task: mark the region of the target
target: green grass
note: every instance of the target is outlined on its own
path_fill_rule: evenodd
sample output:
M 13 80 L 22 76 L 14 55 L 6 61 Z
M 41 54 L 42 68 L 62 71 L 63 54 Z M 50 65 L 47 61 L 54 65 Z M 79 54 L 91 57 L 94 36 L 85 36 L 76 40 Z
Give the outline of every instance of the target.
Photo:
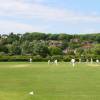
M 12 62 L 6 62 L 8 63 L 1 62 L 0 65 L 0 100 L 100 100 L 100 66 L 92 66 L 84 63 L 80 64 L 76 64 L 75 68 L 74 69 L 70 63 L 61 63 L 57 66 L 53 65 L 47 65 L 47 63 L 31 63 L 31 64 L 27 62 L 25 63 L 22 62 L 18 63 Z M 30 92 L 33 91 L 34 91 L 34 95 L 33 96 L 29 95 L 29 91 Z

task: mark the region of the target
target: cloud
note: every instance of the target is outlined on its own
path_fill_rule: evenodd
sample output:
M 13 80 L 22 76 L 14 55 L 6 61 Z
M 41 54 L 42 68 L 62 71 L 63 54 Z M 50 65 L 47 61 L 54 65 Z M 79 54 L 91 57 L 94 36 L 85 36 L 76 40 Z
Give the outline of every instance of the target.
M 78 32 L 78 30 L 81 32 L 95 32 L 97 29 L 99 32 L 99 29 L 91 25 L 95 23 L 95 24 L 100 23 L 100 14 L 99 16 L 98 12 L 92 12 L 87 14 L 83 12 L 80 12 L 72 11 L 66 8 L 52 7 L 44 4 L 42 3 L 48 0 L 0 0 L 0 17 L 2 17 L 2 19 L 0 19 L 0 32 L 4 33 L 13 32 L 30 32 L 34 31 L 49 32 L 47 31 L 52 32 L 50 31 L 54 30 L 54 32 L 59 31 L 73 31 Z M 10 20 L 8 22 L 8 18 L 9 16 Z M 88 24 L 89 28 L 85 25 Z M 3 18 L 3 17 L 6 19 L 5 21 Z M 44 24 L 41 23 L 44 22 Z M 55 27 L 55 28 L 53 27 L 54 25 Z M 45 22 L 46 20 L 46 24 Z M 57 25 L 58 24 L 60 25 Z M 76 26 L 78 27 L 75 27 Z M 63 27 L 65 28 L 62 28 Z
M 24 2 L 28 0 L 4 0 L 2 1 L 0 0 L 0 16 L 7 16 L 20 18 L 29 19 L 38 18 L 44 20 L 53 21 L 57 21 L 72 22 L 100 22 L 100 16 L 96 15 L 85 15 L 84 13 L 82 14 L 83 13 L 78 13 L 75 11 L 71 11 L 66 9 L 53 7 L 48 6 L 44 5 L 43 5 L 39 2 L 43 2 L 45 0 L 38 0 L 39 3 L 33 2 L 29 3 L 31 2 Z M 37 1 L 35 0 L 34 0 L 32 1 Z
M 15 31 L 19 32 L 23 32 L 21 33 L 28 32 L 32 32 L 36 31 L 37 32 L 38 31 L 39 32 L 43 31 L 42 32 L 46 29 L 45 28 L 44 26 L 40 27 L 42 26 L 34 26 L 26 24 L 13 21 L 4 20 L 0 20 L 0 33 L 4 33 L 17 32 Z

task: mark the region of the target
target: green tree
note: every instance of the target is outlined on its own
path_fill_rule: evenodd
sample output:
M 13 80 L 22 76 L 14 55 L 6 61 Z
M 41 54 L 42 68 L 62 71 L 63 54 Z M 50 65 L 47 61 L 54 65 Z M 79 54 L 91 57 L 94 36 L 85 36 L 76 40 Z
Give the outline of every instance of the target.
M 58 40 L 68 41 L 66 42 L 70 41 L 70 38 L 71 40 L 72 36 L 67 34 L 61 33 L 60 35 L 59 33 Z
M 29 46 L 30 42 L 26 40 L 27 41 L 24 41 L 21 45 L 21 54 L 24 55 L 29 54 L 30 53 L 30 49 Z
M 13 42 L 13 44 L 11 46 L 11 51 L 13 55 L 21 55 L 21 49 L 18 41 L 17 41 Z
M 11 33 L 10 33 L 7 38 L 7 42 L 11 44 L 16 41 L 19 41 L 19 37 L 20 38 L 17 34 Z
M 62 54 L 62 50 L 60 48 L 56 47 L 50 47 L 49 49 L 50 55 L 53 55 L 51 56 L 56 55 L 61 55 Z
M 100 44 L 95 45 L 92 49 L 91 48 L 92 53 L 96 55 L 100 55 Z
M 43 56 L 41 57 L 46 57 L 49 53 L 48 47 L 46 46 L 42 43 L 37 43 L 35 44 L 34 45 L 33 50 L 33 54 Z

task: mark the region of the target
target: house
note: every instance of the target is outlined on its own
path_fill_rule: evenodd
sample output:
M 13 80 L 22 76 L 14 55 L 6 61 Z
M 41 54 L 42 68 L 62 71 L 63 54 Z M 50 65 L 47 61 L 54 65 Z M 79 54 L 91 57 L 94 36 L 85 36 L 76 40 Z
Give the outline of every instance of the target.
M 86 41 L 82 43 L 82 48 L 85 49 L 90 49 L 94 46 L 93 45 L 91 42 L 87 41 Z
M 60 41 L 50 40 L 48 44 L 50 46 L 61 47 L 62 45 L 62 41 Z
M 77 49 L 76 49 L 67 48 L 63 50 L 63 53 L 66 54 L 70 52 L 73 52 L 75 55 L 77 51 Z
M 72 39 L 71 38 L 70 42 L 75 42 L 76 43 L 80 42 L 80 40 L 76 38 Z

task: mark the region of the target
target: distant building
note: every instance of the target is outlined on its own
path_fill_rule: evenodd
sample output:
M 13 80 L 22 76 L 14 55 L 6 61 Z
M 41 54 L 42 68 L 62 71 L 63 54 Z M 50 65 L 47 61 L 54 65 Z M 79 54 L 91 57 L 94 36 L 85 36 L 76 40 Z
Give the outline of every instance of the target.
M 50 40 L 48 44 L 49 44 L 49 46 L 61 47 L 62 45 L 62 41 L 58 41 Z
M 82 48 L 85 49 L 90 49 L 94 46 L 93 45 L 91 42 L 87 41 L 86 41 L 82 43 Z
M 9 36 L 6 35 L 2 35 L 2 38 L 5 39 Z
M 80 42 L 80 40 L 76 38 L 75 39 L 71 39 L 70 42 L 75 42 L 76 43 Z
M 76 54 L 77 50 L 76 48 L 75 50 L 70 48 L 67 48 L 63 50 L 63 53 L 66 54 L 70 52 L 74 52 L 72 53 Z

